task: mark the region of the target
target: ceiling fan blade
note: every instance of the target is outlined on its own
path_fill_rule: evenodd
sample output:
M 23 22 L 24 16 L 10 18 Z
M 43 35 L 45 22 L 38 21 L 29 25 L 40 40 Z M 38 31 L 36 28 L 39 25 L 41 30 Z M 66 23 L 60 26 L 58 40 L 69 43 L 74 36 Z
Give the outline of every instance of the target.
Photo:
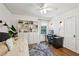
M 46 10 L 50 11 L 51 10 L 53 9 L 51 8 L 46 8 Z

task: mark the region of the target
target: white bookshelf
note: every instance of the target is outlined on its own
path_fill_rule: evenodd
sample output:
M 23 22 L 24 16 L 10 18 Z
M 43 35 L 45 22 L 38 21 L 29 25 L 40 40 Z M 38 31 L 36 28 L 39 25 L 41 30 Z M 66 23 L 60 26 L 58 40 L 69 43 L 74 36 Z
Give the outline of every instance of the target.
M 23 20 L 19 20 L 18 25 L 18 36 L 24 39 L 27 39 L 28 43 L 28 44 L 32 44 L 37 43 L 38 39 L 38 22 L 36 21 L 29 21 Z

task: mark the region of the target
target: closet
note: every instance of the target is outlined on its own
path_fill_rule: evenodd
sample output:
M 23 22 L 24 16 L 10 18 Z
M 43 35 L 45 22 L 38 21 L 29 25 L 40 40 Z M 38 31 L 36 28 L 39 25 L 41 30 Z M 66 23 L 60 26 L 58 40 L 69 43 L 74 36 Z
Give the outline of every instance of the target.
M 77 40 L 76 42 L 77 37 L 75 36 L 77 36 L 76 33 L 76 21 L 75 17 L 71 16 L 69 18 L 68 16 L 65 20 L 64 27 L 65 31 L 64 29 L 65 38 L 64 41 L 65 47 L 71 50 L 76 52 L 76 44 Z
M 64 47 L 65 47 L 75 52 L 79 53 L 79 25 L 78 27 L 79 23 L 79 17 L 77 16 L 69 16 L 64 19 L 65 20 L 64 23 Z

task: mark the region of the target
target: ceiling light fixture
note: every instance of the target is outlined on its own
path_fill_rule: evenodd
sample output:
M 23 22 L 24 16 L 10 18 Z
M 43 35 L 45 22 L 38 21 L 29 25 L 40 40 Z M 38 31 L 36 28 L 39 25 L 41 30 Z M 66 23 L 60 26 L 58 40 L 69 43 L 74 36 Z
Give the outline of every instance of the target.
M 40 10 L 41 14 L 45 14 L 49 11 L 53 9 L 49 8 L 48 9 L 48 4 L 46 4 L 42 3 L 40 6 Z
M 47 12 L 47 10 L 46 9 L 42 9 L 41 11 L 40 9 L 41 14 L 46 14 Z

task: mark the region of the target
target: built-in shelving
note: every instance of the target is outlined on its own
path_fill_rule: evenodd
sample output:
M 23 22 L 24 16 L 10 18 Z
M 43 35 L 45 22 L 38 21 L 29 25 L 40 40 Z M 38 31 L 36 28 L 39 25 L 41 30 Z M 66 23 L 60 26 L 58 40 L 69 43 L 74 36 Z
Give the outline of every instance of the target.
M 18 24 L 19 28 L 19 32 L 37 32 L 38 30 L 38 22 L 36 21 L 29 21 L 23 20 L 19 20 Z

